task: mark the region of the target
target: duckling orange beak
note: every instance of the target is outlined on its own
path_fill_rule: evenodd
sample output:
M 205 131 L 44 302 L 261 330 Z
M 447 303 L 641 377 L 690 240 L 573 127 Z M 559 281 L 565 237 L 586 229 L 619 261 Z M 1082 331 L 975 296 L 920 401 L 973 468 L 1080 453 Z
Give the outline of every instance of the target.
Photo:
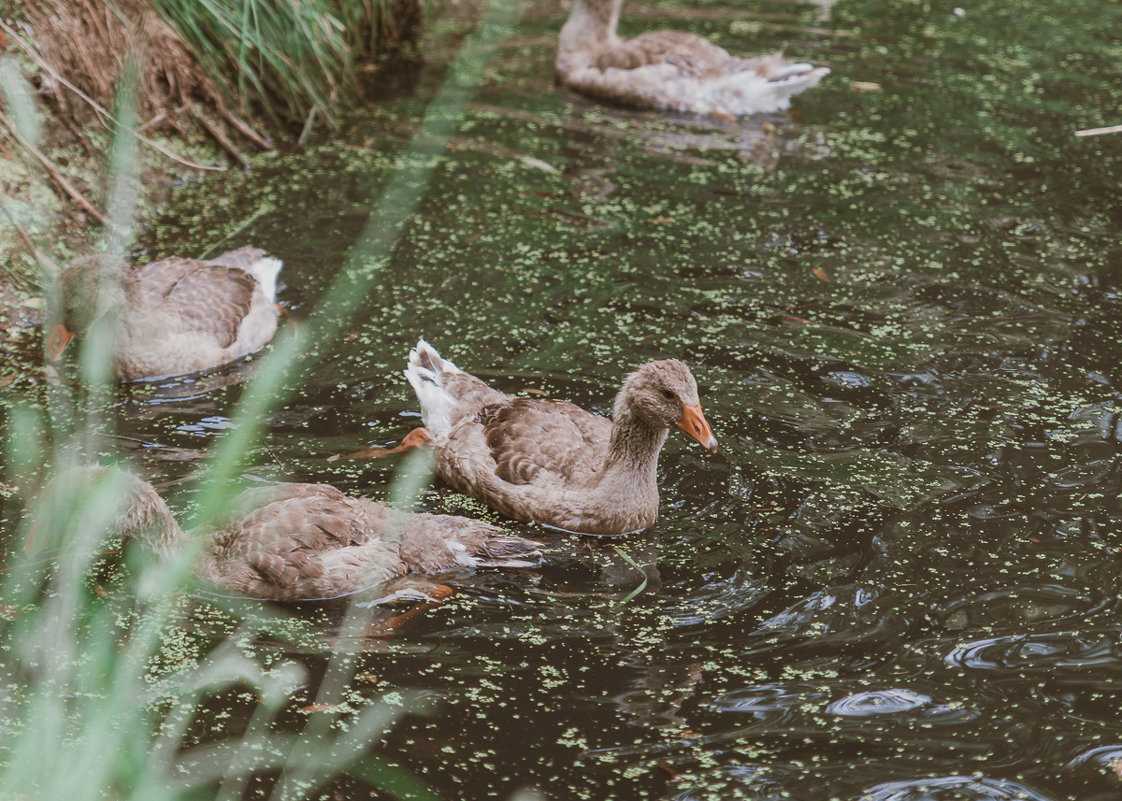
M 692 438 L 698 442 L 711 453 L 717 453 L 718 445 L 699 403 L 693 406 L 683 406 L 683 412 L 681 420 L 676 425 Z
M 50 328 L 45 345 L 45 352 L 48 359 L 55 360 L 59 357 L 69 342 L 74 338 L 75 334 L 62 324 L 56 324 Z
M 409 432 L 395 450 L 402 452 L 419 448 L 431 442 L 431 435 L 424 427 L 418 427 Z

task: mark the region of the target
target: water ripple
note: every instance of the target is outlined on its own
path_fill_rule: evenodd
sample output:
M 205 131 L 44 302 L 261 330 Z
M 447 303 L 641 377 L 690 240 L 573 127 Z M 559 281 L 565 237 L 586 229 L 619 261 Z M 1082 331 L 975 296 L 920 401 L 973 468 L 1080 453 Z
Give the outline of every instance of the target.
M 971 669 L 994 670 L 1103 667 L 1108 666 L 1115 670 L 1122 669 L 1122 649 L 1116 632 L 1095 634 L 1089 633 L 1064 632 L 1047 634 L 1011 635 L 980 639 L 953 648 L 945 657 L 946 663 Z
M 864 641 L 878 641 L 897 634 L 904 628 L 906 620 L 899 611 L 886 605 L 881 589 L 866 585 L 846 585 L 819 590 L 761 623 L 751 636 L 757 643 L 748 652 L 766 651 L 784 642 L 789 649 L 792 641 L 817 647 L 832 643 L 854 643 Z
M 726 618 L 752 607 L 771 592 L 763 577 L 745 576 L 739 571 L 729 578 L 708 581 L 690 594 L 683 596 L 681 603 L 670 603 L 662 611 L 672 619 L 672 625 L 676 627 L 687 627 Z
M 1021 801 L 1052 801 L 1049 797 L 1037 793 L 1019 784 L 1007 780 L 961 776 L 946 776 L 880 784 L 873 787 L 856 797 L 855 801 L 1002 801 L 1006 799 Z
M 1080 783 L 1080 801 L 1116 801 L 1122 794 L 1122 744 L 1115 743 L 1091 748 L 1072 759 L 1064 768 L 1066 778 Z
M 818 709 L 829 696 L 829 692 L 821 687 L 815 685 L 794 683 L 770 683 L 728 692 L 713 699 L 710 706 L 714 711 L 745 713 L 761 720 L 781 721 L 790 718 L 794 712 L 812 711 Z
M 904 689 L 888 689 L 859 693 L 836 701 L 827 707 L 827 712 L 846 717 L 866 717 L 880 715 L 887 715 L 916 710 L 931 703 L 930 697 Z

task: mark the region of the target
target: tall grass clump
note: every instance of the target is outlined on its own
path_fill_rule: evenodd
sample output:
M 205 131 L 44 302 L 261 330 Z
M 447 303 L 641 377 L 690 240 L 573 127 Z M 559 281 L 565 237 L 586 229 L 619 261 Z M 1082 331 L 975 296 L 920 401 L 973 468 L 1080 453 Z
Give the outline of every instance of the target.
M 23 39 L 24 28 L 5 27 L 23 50 L 40 63 L 49 78 L 42 89 L 66 117 L 104 124 L 128 56 L 138 61 L 138 94 L 136 105 L 147 130 L 183 131 L 183 122 L 197 121 L 200 131 L 228 150 L 244 138 L 261 148 L 267 141 L 242 119 L 266 119 L 282 130 L 319 121 L 334 125 L 340 108 L 379 76 L 375 64 L 408 54 L 410 45 L 421 32 L 422 0 L 91 0 L 37 0 L 23 9 L 32 37 Z
M 273 0 L 149 0 L 164 20 L 184 38 L 194 56 L 245 114 L 258 109 L 280 121 L 307 118 L 314 113 L 334 121 L 337 102 L 357 89 L 356 75 L 359 65 L 374 61 L 385 47 L 411 32 L 419 13 L 419 0 L 302 0 L 298 2 L 277 2 Z
M 279 629 L 284 610 L 237 618 L 232 636 L 208 635 L 188 654 L 175 648 L 191 635 L 184 623 L 196 554 L 191 548 L 159 558 L 128 542 L 107 556 L 127 484 L 114 469 L 91 474 L 73 468 L 103 459 L 111 421 L 105 412 L 114 393 L 109 366 L 113 325 L 85 336 L 76 379 L 53 382 L 44 402 L 6 398 L 3 403 L 4 490 L 23 498 L 27 509 L 0 536 L 0 798 L 78 801 L 269 798 L 318 798 L 329 783 L 345 775 L 401 798 L 432 799 L 434 794 L 377 747 L 401 714 L 420 710 L 405 689 L 334 715 L 310 715 L 301 727 L 293 727 L 291 711 L 301 692 L 317 708 L 338 708 L 350 698 L 367 612 L 353 604 L 346 612 L 322 677 L 309 695 L 305 667 L 273 649 L 268 656 L 243 646 Z M 240 468 L 260 455 L 259 435 L 271 414 L 299 382 L 311 349 L 337 332 L 372 285 L 420 197 L 496 46 L 508 35 L 515 16 L 514 0 L 494 0 L 480 27 L 467 40 L 413 139 L 409 155 L 381 198 L 371 198 L 371 219 L 324 302 L 300 328 L 286 332 L 259 363 L 232 417 L 233 427 L 215 447 L 199 473 L 190 524 L 205 528 L 222 516 Z M 115 114 L 122 124 L 111 152 L 109 205 L 101 249 L 125 254 L 131 246 L 136 189 L 134 80 L 123 81 Z M 25 136 L 35 136 L 35 111 L 18 71 L 0 64 L 0 89 Z M 428 473 L 406 469 L 392 492 L 398 505 L 408 505 Z M 224 711 L 231 693 L 240 698 L 232 726 L 198 737 L 199 726 Z M 48 323 L 57 304 L 56 267 L 43 264 Z

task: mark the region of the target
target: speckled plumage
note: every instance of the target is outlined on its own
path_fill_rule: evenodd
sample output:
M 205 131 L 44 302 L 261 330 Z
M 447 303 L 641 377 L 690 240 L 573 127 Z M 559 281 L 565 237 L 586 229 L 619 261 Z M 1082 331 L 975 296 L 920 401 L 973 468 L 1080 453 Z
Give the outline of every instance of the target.
M 747 59 L 734 56 L 696 34 L 673 31 L 649 32 L 624 41 L 615 34 L 622 0 L 575 0 L 573 10 L 559 37 L 555 68 L 559 81 L 577 91 L 609 101 L 634 106 L 702 114 L 722 113 L 738 115 L 787 109 L 791 96 L 817 84 L 830 70 L 786 61 L 779 53 Z
M 118 379 L 126 381 L 180 374 L 212 368 L 260 350 L 275 335 L 279 313 L 274 301 L 276 276 L 281 263 L 255 248 L 240 248 L 206 261 L 172 257 L 130 271 L 124 264 L 106 264 L 119 275 L 102 276 L 102 257 L 94 256 L 76 261 L 62 276 L 70 323 L 85 327 L 99 307 L 116 316 L 117 323 L 114 365 Z M 97 303 L 104 286 L 108 292 Z
M 437 468 L 441 478 L 454 487 L 482 500 L 509 517 L 588 534 L 621 534 L 650 526 L 658 516 L 657 457 L 671 426 L 679 425 L 707 448 L 715 452 L 717 444 L 700 410 L 696 382 L 687 367 L 678 360 L 650 362 L 628 376 L 617 398 L 612 421 L 560 400 L 511 398 L 457 368 L 422 340 L 411 353 L 406 374 L 418 395 L 424 421 L 438 453 Z
M 507 534 L 494 525 L 459 516 L 398 512 L 372 499 L 348 496 L 330 485 L 293 483 L 251 489 L 238 496 L 230 516 L 214 532 L 192 532 L 192 536 L 209 536 L 209 541 L 195 568 L 200 579 L 220 589 L 259 598 L 286 601 L 333 598 L 383 586 L 391 579 L 411 573 L 433 573 L 474 566 L 525 566 L 526 558 L 540 555 L 538 543 Z M 153 486 L 127 473 L 122 509 L 115 526 L 124 536 L 137 539 L 157 553 L 167 555 L 179 548 L 186 536 Z M 81 492 L 110 472 L 110 468 L 91 468 L 77 479 L 67 478 L 72 491 Z

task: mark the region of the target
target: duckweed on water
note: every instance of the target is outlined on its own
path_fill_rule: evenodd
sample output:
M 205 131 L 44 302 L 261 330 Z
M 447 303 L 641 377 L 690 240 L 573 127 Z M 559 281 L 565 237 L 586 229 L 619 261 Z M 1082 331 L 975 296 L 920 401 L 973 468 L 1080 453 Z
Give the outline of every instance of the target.
M 697 24 L 744 53 L 778 48 L 830 64 L 834 73 L 787 116 L 722 124 L 596 107 L 552 89 L 550 48 L 514 47 L 474 107 L 351 328 L 321 350 L 309 379 L 273 420 L 256 477 L 330 481 L 350 491 L 380 494 L 394 467 L 383 461 L 326 461 L 363 445 L 398 441 L 419 422 L 416 402 L 399 373 L 410 347 L 423 335 L 462 367 L 513 393 L 529 388 L 606 412 L 625 373 L 647 359 L 678 355 L 693 366 L 722 451 L 711 458 L 674 433 L 660 459 L 662 518 L 653 532 L 614 544 L 560 537 L 535 569 L 449 575 L 454 597 L 353 648 L 360 672 L 378 677 L 377 690 L 354 684 L 343 701 L 349 711 L 390 687 L 439 698 L 435 718 L 410 718 L 386 739 L 387 750 L 449 797 L 501 797 L 533 784 L 551 798 L 920 798 L 922 781 L 979 797 L 1106 798 L 1118 793 L 1117 777 L 1085 755 L 1120 741 L 1119 554 L 1120 440 L 1118 254 L 1122 252 L 1122 139 L 1072 137 L 1122 105 L 1122 9 L 1092 2 L 985 2 L 958 15 L 938 4 L 852 0 L 812 24 L 817 9 L 765 2 L 756 25 L 707 19 Z M 391 180 L 422 104 L 408 97 L 352 119 L 341 139 L 182 191 L 167 218 L 144 238 L 152 254 L 211 246 L 213 238 L 266 243 L 286 259 L 281 298 L 296 319 L 323 294 L 365 221 L 370 197 Z M 216 390 L 174 405 L 137 393 L 121 407 L 124 431 L 149 445 L 140 454 L 154 474 L 185 474 L 205 419 L 227 416 L 237 390 Z M 294 631 L 278 632 L 275 653 L 302 661 L 315 681 L 334 623 L 314 615 Z M 428 508 L 484 515 L 476 503 L 438 488 L 421 498 Z M 546 42 L 562 21 L 551 9 L 535 10 L 518 34 Z M 190 642 L 169 642 L 168 670 L 190 659 Z M 849 92 L 851 80 L 879 82 L 878 92 Z M 245 706 L 232 699 L 224 710 L 235 723 Z

